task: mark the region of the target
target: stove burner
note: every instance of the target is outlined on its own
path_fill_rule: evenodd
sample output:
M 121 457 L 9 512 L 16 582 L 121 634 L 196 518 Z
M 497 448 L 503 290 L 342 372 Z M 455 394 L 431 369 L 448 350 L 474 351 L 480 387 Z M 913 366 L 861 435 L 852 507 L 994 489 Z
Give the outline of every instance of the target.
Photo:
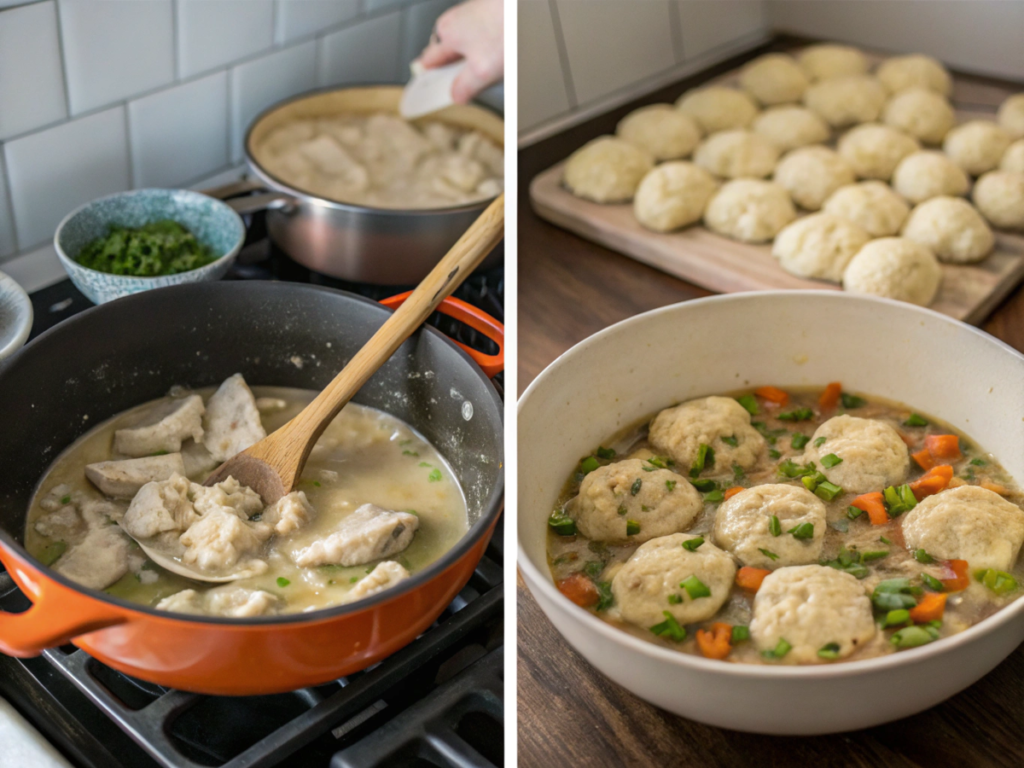
M 503 765 L 502 702 L 502 602 L 503 520 L 499 520 L 493 539 L 469 583 L 435 623 L 410 645 L 366 671 L 316 687 L 270 696 L 227 698 L 185 693 L 144 682 L 114 671 L 73 646 L 47 651 L 39 658 L 15 659 L 0 655 L 0 693 L 76 765 L 91 768 L 137 767 L 194 768 L 266 768 L 285 765 L 340 768 L 411 768 L 415 766 L 490 768 Z M 305 282 L 344 290 L 378 300 L 409 290 L 413 286 L 380 286 L 350 283 L 320 275 L 298 265 L 268 242 L 260 215 L 249 222 L 247 242 L 228 278 Z M 35 316 L 32 337 L 92 305 L 67 280 L 32 293 Z M 504 273 L 502 267 L 472 274 L 454 294 L 503 321 Z M 427 321 L 454 339 L 487 353 L 497 352 L 493 342 L 455 320 L 437 313 Z M 0 611 L 21 612 L 30 605 L 0 566 Z M 503 374 L 493 380 L 501 390 Z

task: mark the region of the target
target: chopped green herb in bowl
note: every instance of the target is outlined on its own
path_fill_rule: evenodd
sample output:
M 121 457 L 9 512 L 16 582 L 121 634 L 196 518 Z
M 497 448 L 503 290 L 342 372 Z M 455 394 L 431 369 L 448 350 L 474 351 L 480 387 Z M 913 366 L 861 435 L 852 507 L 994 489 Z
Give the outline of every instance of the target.
M 143 277 L 154 277 L 187 272 L 215 261 L 217 257 L 210 247 L 200 242 L 193 233 L 174 220 L 161 220 L 135 228 L 110 225 L 108 234 L 92 241 L 83 248 L 76 260 L 85 267 L 110 274 Z

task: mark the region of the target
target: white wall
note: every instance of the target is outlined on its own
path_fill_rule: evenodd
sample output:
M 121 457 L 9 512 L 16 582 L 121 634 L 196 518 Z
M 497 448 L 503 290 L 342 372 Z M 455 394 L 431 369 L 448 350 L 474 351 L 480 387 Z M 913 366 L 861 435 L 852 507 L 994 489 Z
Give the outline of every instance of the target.
M 0 268 L 31 289 L 64 276 L 49 242 L 63 215 L 93 198 L 138 186 L 200 187 L 224 182 L 239 172 L 244 131 L 255 115 L 280 99 L 317 87 L 356 82 L 405 82 L 409 63 L 427 42 L 436 17 L 458 0 L 63 0 L 25 2 L 0 0 Z
M 1024 3 L 1019 0 L 768 0 L 770 24 L 777 29 L 811 37 L 832 39 L 890 52 L 920 52 L 929 54 L 960 70 L 1013 79 L 1024 79 Z
M 764 41 L 768 26 L 764 0 L 518 0 L 519 44 L 519 137 L 524 145 L 631 99 L 638 94 L 669 83 Z

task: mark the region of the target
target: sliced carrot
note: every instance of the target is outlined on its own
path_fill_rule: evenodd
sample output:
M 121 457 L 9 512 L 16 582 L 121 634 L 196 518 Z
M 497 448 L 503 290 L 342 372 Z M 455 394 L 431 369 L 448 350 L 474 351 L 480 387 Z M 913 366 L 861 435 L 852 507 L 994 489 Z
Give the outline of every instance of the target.
M 709 630 L 699 629 L 696 633 L 696 640 L 702 654 L 707 658 L 717 659 L 721 660 L 727 657 L 731 650 L 731 642 L 732 626 L 722 622 L 714 622 Z
M 930 621 L 942 619 L 946 602 L 948 595 L 944 593 L 928 593 L 921 600 L 917 606 L 909 611 L 910 617 L 915 623 L 926 623 Z
M 867 513 L 869 517 L 870 521 L 873 525 L 883 525 L 889 523 L 889 518 L 885 508 L 883 495 L 882 492 L 872 492 L 856 497 L 851 503 L 851 505 Z
M 599 593 L 593 582 L 582 573 L 576 573 L 556 583 L 558 590 L 571 601 L 580 607 L 587 608 L 596 604 L 599 600 Z
M 724 491 L 724 499 L 727 500 L 747 488 L 740 486 L 734 486 Z
M 938 465 L 929 470 L 925 475 L 909 485 L 917 501 L 946 489 L 953 477 L 953 468 L 949 465 Z
M 942 460 L 953 461 L 960 459 L 962 455 L 959 446 L 959 437 L 955 435 L 930 435 L 925 438 L 924 445 L 931 455 L 934 460 L 938 463 Z
M 773 386 L 763 386 L 755 389 L 755 394 L 763 399 L 781 406 L 786 405 L 789 401 L 789 395 L 784 391 Z
M 970 584 L 970 578 L 968 572 L 968 562 L 965 560 L 949 560 L 948 565 L 955 575 L 953 579 L 945 579 L 941 580 L 947 592 L 955 592 L 965 590 Z
M 935 466 L 935 462 L 927 448 L 923 448 L 919 451 L 911 454 L 911 456 L 914 460 L 921 468 L 926 471 L 930 470 Z
M 842 386 L 840 382 L 832 382 L 827 385 L 819 398 L 819 406 L 821 410 L 826 411 L 835 409 L 839 401 L 842 391 Z
M 983 480 L 980 484 L 981 487 L 994 492 L 1000 495 L 1005 496 L 1009 495 L 1012 492 L 1003 485 L 987 480 Z
M 744 589 L 756 592 L 760 587 L 763 581 L 771 572 L 770 570 L 744 566 L 739 569 L 736 574 L 735 581 L 737 585 Z

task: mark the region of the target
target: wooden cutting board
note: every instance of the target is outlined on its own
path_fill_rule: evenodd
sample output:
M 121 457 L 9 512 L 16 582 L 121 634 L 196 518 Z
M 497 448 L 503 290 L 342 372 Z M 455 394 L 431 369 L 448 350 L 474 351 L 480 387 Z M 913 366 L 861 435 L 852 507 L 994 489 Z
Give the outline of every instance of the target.
M 538 215 L 556 225 L 634 259 L 714 291 L 723 293 L 764 290 L 807 289 L 842 290 L 837 284 L 795 277 L 782 269 L 771 253 L 771 244 L 753 245 L 731 240 L 698 225 L 665 235 L 643 228 L 634 217 L 631 204 L 602 205 L 575 197 L 561 185 L 564 161 L 536 176 L 530 184 L 531 202 Z M 1024 277 L 1024 235 L 996 230 L 996 248 L 982 263 L 966 266 L 943 265 L 943 282 L 930 308 L 972 324 L 979 324 Z M 993 118 L 996 108 L 1014 89 L 976 83 L 966 76 L 954 76 L 953 100 L 959 122 L 980 117 Z M 733 71 L 711 81 L 720 84 L 734 84 L 738 73 Z

